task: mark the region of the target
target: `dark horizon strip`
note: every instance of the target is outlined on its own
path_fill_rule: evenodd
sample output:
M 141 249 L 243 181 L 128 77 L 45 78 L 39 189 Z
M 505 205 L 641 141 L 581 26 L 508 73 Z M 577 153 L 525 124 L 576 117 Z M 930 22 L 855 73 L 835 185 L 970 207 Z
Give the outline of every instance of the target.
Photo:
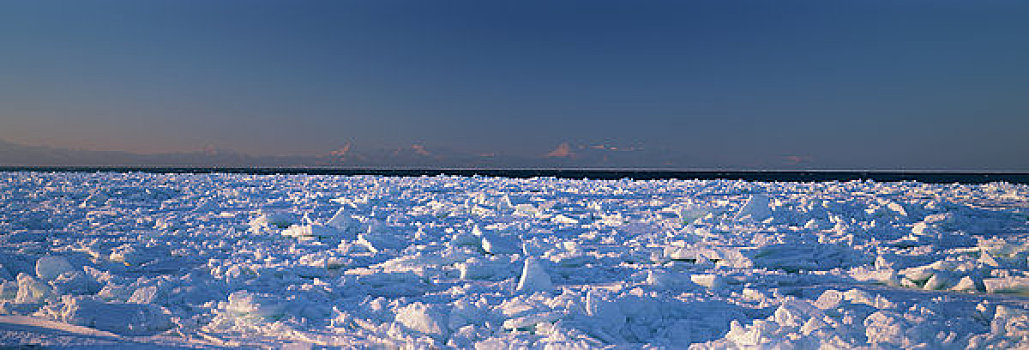
M 571 179 L 617 180 L 621 179 L 648 180 L 678 179 L 685 180 L 737 180 L 771 182 L 817 182 L 869 180 L 880 182 L 893 182 L 912 181 L 937 184 L 959 183 L 964 184 L 981 184 L 995 182 L 1005 182 L 1019 184 L 1029 184 L 1029 173 L 989 172 L 861 171 L 712 171 L 648 170 L 543 169 L 385 169 L 363 168 L 261 168 L 177 167 L 0 167 L 0 172 L 102 172 L 119 173 L 136 172 L 158 174 L 162 173 L 191 174 L 225 173 L 263 175 L 334 175 L 351 176 L 364 175 L 410 177 L 443 175 L 469 177 L 476 176 L 519 178 L 549 177 Z

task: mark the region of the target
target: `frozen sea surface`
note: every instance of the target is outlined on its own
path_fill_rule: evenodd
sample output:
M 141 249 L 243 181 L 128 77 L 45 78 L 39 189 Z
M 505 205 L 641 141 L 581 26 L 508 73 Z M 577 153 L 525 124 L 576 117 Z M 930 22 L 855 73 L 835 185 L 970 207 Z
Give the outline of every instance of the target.
M 725 348 L 729 347 L 830 348 L 1027 348 L 1029 341 L 1029 186 L 1000 183 L 978 185 L 868 182 L 772 183 L 719 180 L 600 181 L 547 178 L 326 176 L 293 175 L 0 172 L 0 345 L 40 345 L 58 347 L 150 347 L 537 348 Z

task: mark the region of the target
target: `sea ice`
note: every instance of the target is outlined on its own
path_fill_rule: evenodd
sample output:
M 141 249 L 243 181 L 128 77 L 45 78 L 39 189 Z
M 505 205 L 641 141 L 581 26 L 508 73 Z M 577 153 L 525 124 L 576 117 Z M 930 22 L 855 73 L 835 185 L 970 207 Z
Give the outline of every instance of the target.
M 1029 348 L 1029 186 L 997 183 L 981 185 L 859 181 L 814 183 L 676 180 L 578 180 L 553 178 L 324 176 L 296 175 L 3 172 L 0 181 L 0 346 L 88 347 L 93 346 L 276 348 L 711 348 Z

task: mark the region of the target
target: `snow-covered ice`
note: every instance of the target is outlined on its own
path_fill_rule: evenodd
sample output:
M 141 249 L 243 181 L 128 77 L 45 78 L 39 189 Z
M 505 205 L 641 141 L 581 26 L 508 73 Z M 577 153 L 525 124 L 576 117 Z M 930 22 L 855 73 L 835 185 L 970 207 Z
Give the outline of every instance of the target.
M 1001 183 L 977 185 L 870 182 L 770 183 L 721 180 L 598 181 L 548 178 L 323 176 L 289 175 L 0 172 L 0 345 L 213 347 L 596 348 L 820 348 L 1029 348 L 1029 186 Z

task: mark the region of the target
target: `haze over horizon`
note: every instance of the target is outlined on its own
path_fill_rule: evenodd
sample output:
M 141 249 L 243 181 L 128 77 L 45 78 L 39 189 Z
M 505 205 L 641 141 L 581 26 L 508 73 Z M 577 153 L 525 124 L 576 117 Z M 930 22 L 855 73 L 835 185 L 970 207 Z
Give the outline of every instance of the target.
M 112 165 L 223 161 L 277 164 L 506 167 L 515 166 L 574 166 L 785 169 L 1029 170 L 1029 84 L 1028 3 L 1017 1 L 958 1 L 766 2 L 762 1 L 636 2 L 602 1 L 520 2 L 198 1 L 151 2 L 113 1 L 12 1 L 0 6 L 0 41 L 5 43 L 0 75 L 0 166 L 34 160 L 53 165 L 108 164 Z

